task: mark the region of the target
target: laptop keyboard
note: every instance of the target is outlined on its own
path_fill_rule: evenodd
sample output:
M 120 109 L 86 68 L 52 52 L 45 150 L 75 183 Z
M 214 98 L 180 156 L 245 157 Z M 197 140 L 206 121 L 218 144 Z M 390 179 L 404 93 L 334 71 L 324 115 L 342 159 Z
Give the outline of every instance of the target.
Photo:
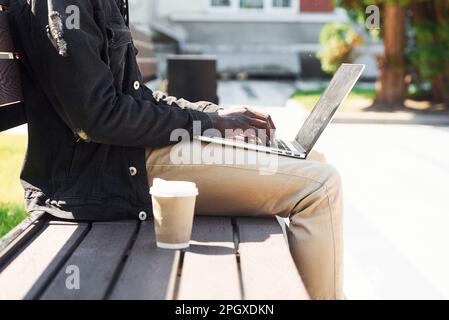
M 280 140 L 276 140 L 276 146 L 277 148 L 282 150 L 286 150 L 290 151 L 290 149 L 284 141 Z

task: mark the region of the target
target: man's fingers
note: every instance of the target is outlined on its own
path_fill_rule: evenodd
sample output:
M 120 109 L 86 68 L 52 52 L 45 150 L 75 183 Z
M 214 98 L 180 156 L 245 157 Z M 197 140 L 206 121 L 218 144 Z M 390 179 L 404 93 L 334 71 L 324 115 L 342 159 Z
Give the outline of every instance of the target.
M 269 129 L 269 125 L 267 121 L 251 118 L 249 122 L 250 125 L 254 127 L 259 129 L 263 129 L 265 130 Z
M 254 111 L 243 107 L 240 112 L 231 113 L 227 115 L 229 122 L 228 130 L 242 130 L 244 133 L 235 132 L 231 134 L 233 139 L 239 136 L 243 136 L 246 142 L 268 145 L 272 144 L 274 140 L 274 133 L 275 127 L 271 117 L 260 112 Z
M 253 144 L 259 144 L 261 143 L 261 139 L 255 134 L 256 130 L 254 129 L 249 129 L 247 130 L 234 136 L 233 139 L 237 141 L 240 141 Z
M 271 116 L 262 112 L 250 109 L 247 109 L 246 114 L 251 117 L 254 118 L 261 120 L 262 120 L 269 122 L 274 128 L 274 124 L 271 119 Z
M 271 128 L 275 130 L 276 128 L 276 127 L 270 115 L 269 114 L 267 119 L 270 124 Z
M 259 119 L 261 120 L 265 120 L 267 119 L 267 115 L 263 113 L 254 110 L 248 109 L 247 109 L 245 113 L 247 115 L 253 118 Z
M 265 130 L 266 134 L 265 134 L 267 138 L 266 143 L 268 145 L 272 144 L 275 140 L 275 137 L 276 129 L 274 125 L 271 121 L 271 124 L 269 121 L 265 122 L 261 120 L 253 120 L 251 124 L 261 129 Z M 272 118 L 268 119 L 269 120 L 271 120 L 271 119 Z
M 250 110 L 250 111 L 252 114 L 252 119 L 254 119 L 262 121 L 266 123 L 266 127 L 262 129 L 266 129 L 267 131 L 274 130 L 272 131 L 276 130 L 276 129 L 275 125 L 270 115 L 268 115 L 255 111 Z M 269 136 L 273 136 L 274 135 L 268 134 Z
M 255 119 L 251 119 L 250 124 L 258 129 L 256 134 L 261 141 L 261 144 L 268 145 L 271 143 L 272 139 L 272 132 L 273 132 L 268 123 L 262 120 Z
M 273 144 L 275 141 L 276 140 L 275 135 L 276 131 L 276 127 L 270 115 L 269 117 L 269 114 L 267 120 L 270 126 L 270 135 L 269 133 L 270 140 L 270 144 Z

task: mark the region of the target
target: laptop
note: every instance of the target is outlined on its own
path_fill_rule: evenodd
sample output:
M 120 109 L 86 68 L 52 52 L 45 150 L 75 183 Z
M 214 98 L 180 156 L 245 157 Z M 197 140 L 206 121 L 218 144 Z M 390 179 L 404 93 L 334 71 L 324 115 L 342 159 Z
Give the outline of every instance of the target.
M 233 139 L 229 139 L 213 136 L 200 136 L 196 138 L 201 141 L 225 145 L 244 149 L 276 154 L 284 156 L 302 159 L 306 159 L 321 135 L 331 121 L 336 112 L 345 100 L 360 77 L 365 67 L 363 64 L 342 64 L 333 77 L 329 85 L 315 106 L 293 141 L 283 140 L 276 140 L 271 146 L 267 146 L 243 142 Z

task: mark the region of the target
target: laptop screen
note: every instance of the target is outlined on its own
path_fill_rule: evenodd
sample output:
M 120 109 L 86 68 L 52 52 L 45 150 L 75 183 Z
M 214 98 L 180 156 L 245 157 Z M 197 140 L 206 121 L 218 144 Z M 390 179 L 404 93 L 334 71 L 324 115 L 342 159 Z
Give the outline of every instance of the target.
M 336 112 L 348 95 L 364 70 L 365 65 L 359 64 L 342 64 L 335 74 L 328 87 L 320 98 L 310 115 L 305 122 L 295 140 L 304 148 L 307 153 L 311 151 L 321 134 L 330 122 Z

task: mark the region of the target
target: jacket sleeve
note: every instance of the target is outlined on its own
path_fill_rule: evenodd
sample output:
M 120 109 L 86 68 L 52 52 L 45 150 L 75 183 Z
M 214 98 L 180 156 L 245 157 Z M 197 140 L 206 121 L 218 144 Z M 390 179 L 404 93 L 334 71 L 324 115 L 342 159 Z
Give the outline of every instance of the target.
M 153 91 L 146 86 L 142 89 L 144 89 L 144 94 L 147 99 L 156 101 L 157 103 L 168 106 L 173 106 L 178 107 L 183 109 L 187 109 L 205 112 L 208 113 L 213 113 L 223 109 L 223 108 L 211 102 L 206 101 L 192 102 L 182 98 L 178 98 L 173 96 L 169 96 L 169 95 L 162 91 Z
M 178 98 L 171 96 L 169 96 L 165 93 L 161 91 L 154 91 L 153 94 L 154 99 L 158 102 L 166 104 L 172 106 L 176 106 L 183 109 L 187 109 L 205 112 L 211 113 L 216 112 L 222 109 L 222 108 L 215 104 L 207 101 L 191 102 L 187 100 L 182 98 Z
M 29 40 L 23 43 L 26 56 L 35 78 L 60 116 L 71 129 L 82 138 L 98 143 L 137 147 L 158 147 L 170 145 L 170 135 L 173 130 L 182 128 L 192 132 L 194 121 L 200 121 L 203 131 L 212 127 L 211 120 L 206 113 L 194 110 L 164 107 L 154 100 L 138 99 L 115 90 L 113 74 L 106 63 L 102 60 L 103 34 L 94 19 L 93 1 L 81 0 L 62 0 L 54 1 L 54 10 L 64 13 L 67 6 L 76 5 L 80 10 L 80 29 L 65 29 L 62 36 L 67 46 L 67 54 L 63 57 L 47 34 L 48 14 L 46 2 L 33 0 L 29 9 L 31 14 L 23 16 L 30 21 L 29 28 L 18 28 L 24 32 L 30 32 L 23 37 Z

